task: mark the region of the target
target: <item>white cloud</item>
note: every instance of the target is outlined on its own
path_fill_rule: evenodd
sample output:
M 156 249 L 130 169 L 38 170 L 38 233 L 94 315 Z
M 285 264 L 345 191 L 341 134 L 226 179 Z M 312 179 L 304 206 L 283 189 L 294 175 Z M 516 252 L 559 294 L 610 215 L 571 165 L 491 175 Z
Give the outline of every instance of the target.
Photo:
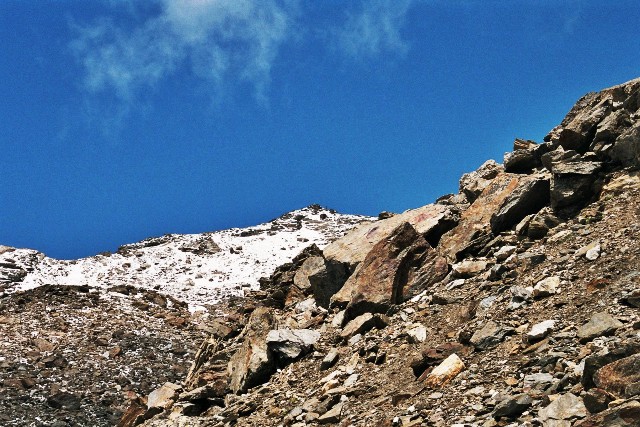
M 348 13 L 346 21 L 343 26 L 333 30 L 340 49 L 352 58 L 361 59 L 367 59 L 378 56 L 384 53 L 392 53 L 402 56 L 408 51 L 408 43 L 402 38 L 400 31 L 405 22 L 407 13 L 414 0 L 366 0 L 362 2 L 361 9 L 354 13 Z
M 244 81 L 253 86 L 259 98 L 270 82 L 272 65 L 283 42 L 289 37 L 291 25 L 297 14 L 296 0 L 159 0 L 159 12 L 143 21 L 139 26 L 131 28 L 119 24 L 109 19 L 104 19 L 91 27 L 78 27 L 79 37 L 71 44 L 72 48 L 85 71 L 85 87 L 92 92 L 113 90 L 120 100 L 131 100 L 141 90 L 155 85 L 185 67 L 199 77 L 212 82 L 219 90 L 225 82 Z

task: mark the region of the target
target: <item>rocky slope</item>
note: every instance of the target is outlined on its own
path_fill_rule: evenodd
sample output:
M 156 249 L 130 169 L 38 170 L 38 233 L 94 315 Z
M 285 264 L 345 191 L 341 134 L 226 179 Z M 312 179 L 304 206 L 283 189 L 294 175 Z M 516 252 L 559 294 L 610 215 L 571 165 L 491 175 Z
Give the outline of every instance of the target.
M 92 381 L 88 361 L 126 355 L 126 339 L 98 312 L 91 318 L 97 334 L 84 335 L 88 358 L 47 345 L 29 334 L 33 313 L 48 309 L 43 296 L 20 291 L 3 297 L 0 324 L 9 334 L 18 331 L 12 362 L 5 361 L 5 389 L 13 388 L 4 419 L 23 426 L 30 408 L 48 407 L 43 425 L 90 425 L 111 422 L 97 409 L 106 406 L 99 396 L 126 393 L 128 407 L 118 423 L 122 426 L 352 426 L 640 426 L 640 289 L 639 285 L 640 141 L 640 79 L 584 96 L 542 143 L 517 139 L 501 165 L 491 160 L 460 179 L 460 193 L 441 197 L 436 203 L 396 215 L 381 214 L 379 221 L 363 223 L 325 247 L 309 246 L 260 282 L 260 288 L 237 298 L 221 299 L 203 323 L 178 302 L 152 291 L 128 288 L 148 316 L 149 347 L 158 346 L 151 359 L 131 348 L 131 357 L 120 366 L 132 366 L 130 383 Z M 113 302 L 87 286 L 65 300 L 79 314 L 97 301 Z M 42 372 L 48 394 L 38 394 L 28 373 L 34 366 Z M 47 315 L 48 334 L 62 341 L 69 336 Z M 68 393 L 65 382 L 77 377 L 92 391 Z M 38 287 L 36 292 L 55 294 L 68 287 Z M 141 328 L 125 323 L 121 328 L 135 334 Z M 55 362 L 60 356 L 73 363 Z M 184 348 L 182 356 L 171 348 Z
M 146 395 L 167 381 L 179 382 L 186 375 L 200 342 L 213 332 L 231 335 L 235 332 L 215 319 L 220 298 L 228 302 L 251 289 L 258 289 L 260 277 L 269 275 L 275 267 L 288 260 L 310 243 L 322 247 L 362 221 L 370 221 L 367 217 L 340 214 L 315 205 L 288 213 L 270 222 L 253 227 L 193 235 L 168 235 L 122 246 L 118 252 L 71 261 L 52 259 L 34 250 L 0 247 L 0 425 L 23 426 L 107 426 L 117 424 L 132 399 Z

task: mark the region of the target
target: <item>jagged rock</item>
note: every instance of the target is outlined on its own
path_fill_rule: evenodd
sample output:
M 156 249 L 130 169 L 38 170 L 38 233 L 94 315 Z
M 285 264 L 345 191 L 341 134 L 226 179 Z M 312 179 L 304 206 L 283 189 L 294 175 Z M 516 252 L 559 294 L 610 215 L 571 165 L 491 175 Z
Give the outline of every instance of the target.
M 504 168 L 493 160 L 488 160 L 479 167 L 476 171 L 464 174 L 461 178 L 459 184 L 460 193 L 465 195 L 469 203 L 473 203 L 476 199 L 490 183 L 494 178 L 504 171 Z
M 552 173 L 550 192 L 551 206 L 555 212 L 573 212 L 587 204 L 597 192 L 595 184 L 598 177 L 597 172 L 601 170 L 602 166 L 600 162 L 583 160 L 579 155 L 576 159 L 574 155 L 573 159 L 565 160 L 551 161 L 550 169 Z
M 386 316 L 379 314 L 365 313 L 352 320 L 345 326 L 340 335 L 343 339 L 348 339 L 358 334 L 363 334 L 375 327 L 378 329 L 382 329 L 388 325 L 389 321 Z
M 345 320 L 350 320 L 361 314 L 368 312 L 386 312 L 391 305 L 401 303 L 425 288 L 429 285 L 443 279 L 447 272 L 446 263 L 415 230 L 410 224 L 405 222 L 392 231 L 389 237 L 377 243 L 367 255 L 363 262 L 359 264 L 356 270 L 343 286 L 341 290 L 332 297 L 332 306 L 346 307 Z
M 265 307 L 260 307 L 253 312 L 243 332 L 244 340 L 240 349 L 231 357 L 228 368 L 230 380 L 230 388 L 235 393 L 240 393 L 265 382 L 275 370 L 275 365 L 273 355 L 267 344 L 266 339 L 267 335 L 273 328 L 275 321 L 272 311 Z
M 512 152 L 505 153 L 504 158 L 504 171 L 510 173 L 529 173 L 534 169 L 542 166 L 541 156 L 547 152 L 550 148 L 549 144 L 538 144 L 533 141 L 527 141 L 519 139 L 516 139 L 514 143 L 514 151 Z
M 551 276 L 546 278 L 539 281 L 533 288 L 533 296 L 536 298 L 540 298 L 556 294 L 558 292 L 560 285 L 560 277 L 556 276 Z
M 619 328 L 623 326 L 621 322 L 614 318 L 606 312 L 601 312 L 593 315 L 590 321 L 578 328 L 577 334 L 581 343 L 586 343 L 600 336 L 606 336 L 614 333 Z
M 320 370 L 326 370 L 332 367 L 336 363 L 339 358 L 339 354 L 337 349 L 333 348 L 327 354 L 323 359 L 320 366 Z
M 629 397 L 633 396 L 632 389 L 636 383 L 640 383 L 640 354 L 636 354 L 608 364 L 597 370 L 593 376 L 593 381 L 597 387 L 607 392 L 619 397 Z
M 503 341 L 506 336 L 514 332 L 513 328 L 503 326 L 493 321 L 486 322 L 483 327 L 477 330 L 471 337 L 470 342 L 477 350 L 485 350 L 498 345 L 499 343 Z
M 627 129 L 619 136 L 612 148 L 610 154 L 611 158 L 624 166 L 640 166 L 640 122 L 636 122 L 634 126 Z
M 629 292 L 622 296 L 621 300 L 620 300 L 622 303 L 633 307 L 640 308 L 640 289 L 636 289 L 636 290 Z
M 532 405 L 532 398 L 527 394 L 520 394 L 515 396 L 511 396 L 506 398 L 497 404 L 492 413 L 492 416 L 497 419 L 504 417 L 510 418 L 514 418 L 519 416 Z
M 635 354 L 640 352 L 640 343 L 636 342 L 631 342 L 616 348 L 603 354 L 596 354 L 586 357 L 584 361 L 584 367 L 581 382 L 585 389 L 588 389 L 595 386 L 593 379 L 593 376 L 598 369 L 608 364 Z
M 603 411 L 607 409 L 609 402 L 613 401 L 615 398 L 605 391 L 601 389 L 596 388 L 592 388 L 584 394 L 583 399 L 585 406 L 590 413 L 598 413 Z
M 444 360 L 428 375 L 424 381 L 425 385 L 432 388 L 441 387 L 452 380 L 456 376 L 465 369 L 465 366 L 461 359 L 454 353 L 453 353 Z
M 420 234 L 424 235 L 430 244 L 437 243 L 441 235 L 456 225 L 458 220 L 457 212 L 450 207 L 441 205 L 428 205 L 404 212 L 387 219 L 359 225 L 343 237 L 330 244 L 322 250 L 327 261 L 347 264 L 351 270 L 364 260 L 368 253 L 380 242 L 389 238 L 392 233 L 403 223 L 408 222 Z
M 490 241 L 494 235 L 515 225 L 526 216 L 537 212 L 549 202 L 549 181 L 544 176 L 538 175 L 533 176 L 502 173 L 493 179 L 471 206 L 462 215 L 459 224 L 452 230 L 443 235 L 438 250 L 451 261 L 459 260 L 466 255 L 475 253 Z
M 419 324 L 417 325 L 413 325 L 407 330 L 407 334 L 409 338 L 409 342 L 414 343 L 420 343 L 426 341 L 427 337 L 427 328 L 423 325 Z
M 559 225 L 561 221 L 553 212 L 551 208 L 546 207 L 533 216 L 529 222 L 526 231 L 527 237 L 534 240 L 540 239 L 546 236 L 549 230 Z
M 430 347 L 422 350 L 420 356 L 416 358 L 411 362 L 410 366 L 412 369 L 415 376 L 420 377 L 427 368 L 440 363 L 452 354 L 456 353 L 461 354 L 468 353 L 465 349 L 464 345 L 452 342 L 443 344 L 436 347 Z
M 488 265 L 487 261 L 481 260 L 468 260 L 468 259 L 452 265 L 452 276 L 458 278 L 469 278 L 477 275 L 482 272 L 486 270 Z
M 536 342 L 544 338 L 550 334 L 554 330 L 556 322 L 555 320 L 547 320 L 533 325 L 530 331 L 527 335 L 527 340 L 531 343 Z
M 341 418 L 344 402 L 338 403 L 329 410 L 323 414 L 316 420 L 319 424 L 323 424 L 338 423 Z
M 590 93 L 582 97 L 572 108 L 559 126 L 555 128 L 545 137 L 545 141 L 550 141 L 555 145 L 559 145 L 567 149 L 574 149 L 581 152 L 612 142 L 629 124 L 621 110 L 637 111 L 637 95 L 640 79 L 636 79 L 623 84 L 606 89 L 598 93 Z
M 71 411 L 80 409 L 81 405 L 81 398 L 73 393 L 63 392 L 59 392 L 54 394 L 47 399 L 47 403 L 50 407 L 58 409 L 71 410 Z
M 629 401 L 594 415 L 574 425 L 577 427 L 640 427 L 640 402 L 636 401 Z
M 296 359 L 306 354 L 313 349 L 313 347 L 320 337 L 320 332 L 308 329 L 278 329 L 269 331 L 266 338 L 267 344 L 270 350 L 277 354 L 283 359 L 289 361 Z
M 349 276 L 350 272 L 348 266 L 342 263 L 327 260 L 322 256 L 313 256 L 306 259 L 296 272 L 293 281 L 294 285 L 305 294 L 311 293 L 320 306 L 325 307 L 329 307 L 331 297 L 340 289 Z
M 543 424 L 551 426 L 556 425 L 564 425 L 556 422 L 558 421 L 579 419 L 587 416 L 587 412 L 582 400 L 578 397 L 571 393 L 567 393 L 556 397 L 549 405 L 543 408 L 538 411 L 538 417 Z
M 160 387 L 149 394 L 147 401 L 147 406 L 149 409 L 158 408 L 165 409 L 172 405 L 177 398 L 180 391 L 182 387 L 176 384 L 167 382 Z
M 280 266 L 267 278 L 264 277 L 259 279 L 261 289 L 268 293 L 269 296 L 266 301 L 267 305 L 281 308 L 286 305 L 290 305 L 305 299 L 306 295 L 304 291 L 307 290 L 303 285 L 303 290 L 293 286 L 296 274 L 308 258 L 317 257 L 322 257 L 322 251 L 314 244 L 306 248 L 291 261 Z

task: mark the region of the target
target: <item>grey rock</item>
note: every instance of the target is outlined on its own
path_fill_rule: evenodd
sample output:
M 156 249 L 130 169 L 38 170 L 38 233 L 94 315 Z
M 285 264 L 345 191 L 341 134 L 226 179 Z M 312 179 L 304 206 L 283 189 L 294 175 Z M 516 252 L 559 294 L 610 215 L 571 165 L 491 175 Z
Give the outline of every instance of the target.
M 536 342 L 548 336 L 555 328 L 556 320 L 547 320 L 536 324 L 532 327 L 530 332 L 527 334 L 527 338 L 530 343 Z
M 581 398 L 578 397 L 571 393 L 567 393 L 558 397 L 547 406 L 539 410 L 538 416 L 544 425 L 553 425 L 553 421 L 570 420 L 587 417 L 587 411 Z
M 593 315 L 590 321 L 578 328 L 577 334 L 581 343 L 586 343 L 598 337 L 611 335 L 619 328 L 623 326 L 623 324 L 612 316 L 605 312 L 601 312 Z
M 327 354 L 323 359 L 320 366 L 320 370 L 326 370 L 332 367 L 337 362 L 339 358 L 339 354 L 337 349 L 333 348 Z
M 519 394 L 519 395 L 508 397 L 497 404 L 492 414 L 493 417 L 497 419 L 503 417 L 514 418 L 519 416 L 532 405 L 532 400 L 530 396 L 526 394 Z
M 476 331 L 471 337 L 470 342 L 477 350 L 485 350 L 489 348 L 497 346 L 501 342 L 503 341 L 506 336 L 514 332 L 513 328 L 503 326 L 493 321 L 489 321 L 481 328 Z
M 493 160 L 488 160 L 479 167 L 476 171 L 464 174 L 460 180 L 459 186 L 460 192 L 464 194 L 469 202 L 471 204 L 498 174 L 504 171 L 504 168 Z
M 294 360 L 310 352 L 321 335 L 318 331 L 307 329 L 279 329 L 269 331 L 266 338 L 267 344 L 270 350 L 286 360 Z
M 389 324 L 389 320 L 386 316 L 379 314 L 366 313 L 359 316 L 349 322 L 340 334 L 341 337 L 347 339 L 358 334 L 363 334 L 375 327 L 381 330 Z

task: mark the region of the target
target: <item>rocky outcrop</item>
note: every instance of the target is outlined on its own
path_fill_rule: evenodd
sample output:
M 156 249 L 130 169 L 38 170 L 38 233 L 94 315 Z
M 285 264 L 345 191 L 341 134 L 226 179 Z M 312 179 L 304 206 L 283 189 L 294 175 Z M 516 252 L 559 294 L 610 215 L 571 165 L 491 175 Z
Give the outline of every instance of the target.
M 433 243 L 439 241 L 440 236 L 457 224 L 457 212 L 449 206 L 437 205 L 427 205 L 420 208 L 410 210 L 383 220 L 358 226 L 341 238 L 328 245 L 323 251 L 324 257 L 331 262 L 336 262 L 346 264 L 353 270 L 365 258 L 378 242 L 388 238 L 397 227 L 408 222 L 417 232 Z
M 431 284 L 441 280 L 447 273 L 447 264 L 430 246 L 426 240 L 406 221 L 393 230 L 387 238 L 378 242 L 371 250 L 339 292 L 332 297 L 332 305 L 346 309 L 345 320 L 349 320 L 367 312 L 385 313 L 393 304 L 399 304 Z
M 232 356 L 229 362 L 229 387 L 235 393 L 242 393 L 250 388 L 265 382 L 276 369 L 275 361 L 272 352 L 269 348 L 266 340 L 268 333 L 276 326 L 272 311 L 265 307 L 256 309 L 252 314 L 242 334 L 244 339 L 240 349 Z
M 548 204 L 549 200 L 549 179 L 543 175 L 535 175 L 531 176 L 504 173 L 495 177 L 480 195 L 462 215 L 460 222 L 457 226 L 442 237 L 438 250 L 451 261 L 476 253 L 488 243 L 497 234 L 510 228 L 522 220 L 527 215 L 535 213 Z

